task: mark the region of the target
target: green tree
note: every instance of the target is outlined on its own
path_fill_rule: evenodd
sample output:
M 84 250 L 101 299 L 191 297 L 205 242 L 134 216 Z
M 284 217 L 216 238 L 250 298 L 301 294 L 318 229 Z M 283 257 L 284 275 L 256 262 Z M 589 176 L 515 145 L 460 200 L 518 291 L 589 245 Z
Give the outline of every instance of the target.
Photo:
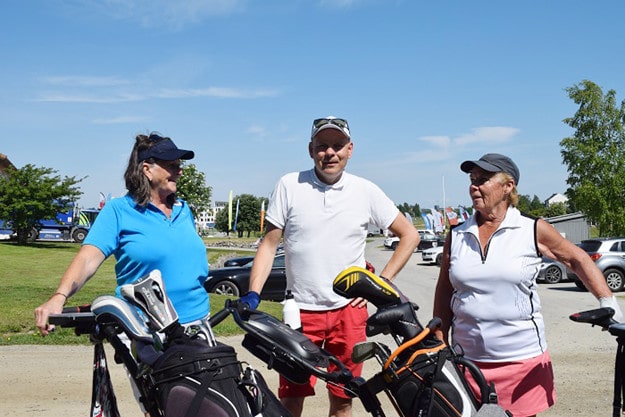
M 566 89 L 568 95 L 579 107 L 574 116 L 564 119 L 565 123 L 575 130 L 573 136 L 565 138 L 560 142 L 563 161 L 568 170 L 567 183 L 569 187 L 566 192 L 571 207 L 584 213 L 590 221 L 598 225 L 600 236 L 619 235 L 625 234 L 625 206 L 622 201 L 625 190 L 625 101 L 617 105 L 615 90 L 610 90 L 604 94 L 601 88 L 591 81 L 585 80 L 574 86 Z
M 0 176 L 0 219 L 5 220 L 16 233 L 18 244 L 26 244 L 33 228 L 37 225 L 39 220 L 50 219 L 55 219 L 58 212 L 63 212 L 69 210 L 77 199 L 82 193 L 76 185 L 83 180 L 72 177 L 60 177 L 54 169 L 43 167 L 36 167 L 30 163 L 19 169 L 9 168 L 5 177 Z
M 531 210 L 531 201 L 529 195 L 519 195 L 519 201 L 517 207 L 521 212 L 528 214 Z
M 228 208 L 222 210 L 216 215 L 215 228 L 220 231 L 225 232 L 233 231 L 236 223 L 236 228 L 237 236 L 242 238 L 245 233 L 249 237 L 254 232 L 260 232 L 260 210 L 263 199 L 249 194 L 244 194 L 233 197 L 232 219 L 233 223 L 231 226 L 233 228 L 229 230 L 229 217 Z M 237 200 L 239 203 L 238 217 L 236 214 L 236 210 Z
M 225 232 L 229 233 L 229 221 L 228 208 L 226 207 L 225 209 L 221 210 L 216 214 L 215 219 L 215 229 L 221 232 Z M 234 217 L 234 212 L 233 215 Z
M 535 194 L 531 199 L 529 195 L 519 195 L 519 202 L 517 208 L 522 212 L 529 215 L 537 217 L 543 217 L 546 212 L 546 208 L 543 202 Z
M 550 205 L 546 208 L 545 213 L 545 217 L 549 217 L 547 218 L 559 216 L 567 214 L 568 210 L 568 206 L 564 203 L 563 202 L 559 202 Z
M 421 212 L 420 208 L 418 204 L 411 205 L 405 202 L 397 206 L 400 211 L 405 214 L 406 213 L 410 214 L 410 215 L 413 219 L 414 220 L 420 218 L 421 214 L 419 213 Z
M 212 194 L 212 187 L 205 185 L 205 174 L 197 170 L 197 167 L 193 164 L 187 164 L 183 162 L 182 164 L 183 172 L 177 183 L 177 193 L 178 197 L 187 202 L 192 210 L 194 217 L 200 212 L 209 208 Z

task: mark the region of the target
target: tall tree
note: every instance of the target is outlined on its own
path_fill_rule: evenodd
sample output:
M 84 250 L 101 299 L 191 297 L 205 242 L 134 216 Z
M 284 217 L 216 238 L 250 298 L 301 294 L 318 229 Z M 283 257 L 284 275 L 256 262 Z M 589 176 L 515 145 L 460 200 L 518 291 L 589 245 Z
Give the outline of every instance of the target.
M 50 219 L 56 219 L 57 213 L 67 211 L 74 203 L 82 193 L 76 185 L 81 182 L 83 178 L 67 177 L 61 178 L 54 169 L 43 167 L 36 167 L 30 163 L 19 169 L 10 167 L 7 171 L 7 177 L 0 176 L 0 219 L 4 219 L 16 233 L 18 244 L 26 244 L 33 228 L 38 225 L 39 220 Z
M 205 184 L 205 174 L 197 169 L 197 167 L 193 164 L 187 164 L 183 162 L 182 164 L 183 172 L 177 183 L 177 194 L 179 198 L 186 201 L 189 205 L 195 217 L 196 217 L 198 213 L 209 208 L 213 189 Z
M 617 105 L 615 90 L 610 90 L 604 94 L 601 88 L 591 81 L 585 80 L 574 86 L 566 89 L 569 96 L 579 107 L 573 117 L 567 118 L 563 121 L 575 130 L 573 136 L 565 138 L 560 142 L 563 161 L 568 168 L 567 189 L 566 193 L 572 207 L 583 212 L 587 218 L 599 226 L 600 236 L 619 235 L 625 234 L 625 206 L 622 201 L 625 190 L 625 101 Z
M 252 232 L 258 232 L 260 228 L 260 211 L 263 198 L 256 197 L 249 194 L 242 194 L 237 196 L 233 197 L 233 221 L 232 230 L 234 230 L 234 224 L 236 220 L 236 229 L 238 237 L 242 237 L 245 232 L 249 238 Z M 220 231 L 225 232 L 229 232 L 228 223 L 228 209 L 223 209 L 217 215 L 215 221 L 215 228 Z M 236 215 L 236 210 L 237 200 L 239 203 L 238 215 Z

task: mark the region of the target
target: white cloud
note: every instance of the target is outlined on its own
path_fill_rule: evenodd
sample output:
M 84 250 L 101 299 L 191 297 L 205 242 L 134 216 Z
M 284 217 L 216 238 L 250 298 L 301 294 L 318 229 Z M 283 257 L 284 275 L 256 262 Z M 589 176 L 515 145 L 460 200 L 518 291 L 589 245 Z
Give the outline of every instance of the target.
M 243 9 L 247 0 L 178 0 L 174 1 L 168 0 L 64 0 L 65 5 L 75 12 L 87 12 L 97 15 L 106 15 L 114 19 L 135 21 L 146 27 L 165 26 L 175 29 L 180 29 L 186 25 L 196 23 L 207 17 L 231 14 Z
M 44 93 L 33 101 L 42 102 L 51 102 L 74 103 L 108 104 L 113 103 L 137 101 L 141 101 L 147 97 L 135 94 L 125 93 L 124 94 L 103 96 L 82 94 L 60 93 Z
M 154 96 L 161 98 L 174 98 L 197 97 L 237 98 L 242 98 L 247 99 L 251 98 L 272 97 L 278 95 L 278 92 L 274 90 L 246 90 L 222 87 L 207 87 L 209 88 L 197 89 L 163 89 Z
M 506 142 L 519 133 L 521 129 L 510 127 L 481 127 L 474 129 L 469 133 L 458 136 L 453 139 L 454 142 L 459 145 L 465 145 L 475 143 L 499 143 Z
M 124 85 L 130 84 L 130 81 L 111 76 L 100 77 L 92 76 L 48 76 L 40 78 L 41 82 L 52 85 L 82 87 L 106 87 Z
M 447 147 L 450 145 L 451 139 L 449 136 L 425 136 L 420 138 L 420 141 L 421 140 L 440 147 Z
M 121 116 L 112 118 L 105 119 L 103 118 L 99 119 L 95 119 L 93 122 L 96 124 L 102 124 L 106 125 L 119 124 L 135 123 L 147 121 L 149 119 L 145 117 L 135 116 Z

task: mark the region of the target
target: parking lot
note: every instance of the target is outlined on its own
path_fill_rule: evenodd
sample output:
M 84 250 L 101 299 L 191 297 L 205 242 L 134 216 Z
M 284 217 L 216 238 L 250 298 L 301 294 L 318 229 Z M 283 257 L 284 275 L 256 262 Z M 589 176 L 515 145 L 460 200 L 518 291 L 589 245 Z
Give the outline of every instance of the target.
M 568 317 L 571 313 L 598 307 L 598 302 L 589 294 L 578 290 L 572 282 L 541 286 L 539 290 L 546 320 L 548 343 L 553 360 L 556 377 L 557 405 L 540 417 L 611 416 L 614 357 L 617 343 L 608 332 L 570 321 Z M 90 404 L 93 350 L 87 346 L 2 346 L 0 350 L 0 415 L 10 417 L 66 416 L 86 414 Z M 420 253 L 415 253 L 395 282 L 404 293 L 420 307 L 417 313 L 423 325 L 431 318 L 433 293 L 439 269 L 436 265 L 422 264 Z M 122 416 L 140 415 L 123 369 L 120 365 L 114 364 L 111 349 L 107 347 L 111 373 Z M 241 336 L 223 338 L 222 342 L 235 346 L 240 360 L 250 363 L 264 374 L 271 387 L 276 390 L 278 376 L 240 346 Z M 393 251 L 384 248 L 379 237 L 368 243 L 366 257 L 380 272 Z M 318 417 L 326 414 L 327 398 L 323 388 L 318 385 L 318 395 L 305 401 L 304 417 Z M 366 361 L 364 376 L 370 376 L 381 369 L 376 360 Z M 359 402 L 355 400 L 353 417 L 366 417 L 367 413 Z M 382 398 L 387 417 L 397 416 L 387 399 Z M 394 343 L 390 337 L 380 337 L 381 341 L 394 348 Z
M 597 328 L 571 321 L 568 316 L 574 312 L 598 308 L 598 301 L 589 293 L 580 291 L 573 282 L 564 282 L 557 284 L 540 284 L 539 289 L 546 325 L 548 343 L 554 366 L 556 381 L 557 402 L 553 408 L 539 415 L 548 417 L 601 416 L 611 415 L 612 410 L 613 372 L 617 344 L 613 336 Z M 408 297 L 419 305 L 419 318 L 424 325 L 431 317 L 433 296 L 439 269 L 436 265 L 423 264 L 419 253 L 415 253 L 408 264 L 402 271 L 395 282 Z M 367 249 L 367 258 L 380 271 L 392 251 L 381 248 L 381 243 L 372 242 Z M 617 294 L 622 310 L 624 305 L 622 294 Z

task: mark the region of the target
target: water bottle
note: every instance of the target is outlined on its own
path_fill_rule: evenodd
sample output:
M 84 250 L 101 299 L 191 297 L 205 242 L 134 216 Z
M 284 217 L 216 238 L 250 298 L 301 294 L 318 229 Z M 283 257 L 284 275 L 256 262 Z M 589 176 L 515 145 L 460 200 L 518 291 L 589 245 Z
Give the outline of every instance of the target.
M 285 296 L 283 303 L 283 322 L 289 326 L 294 330 L 301 331 L 301 327 L 300 312 L 291 290 L 287 290 Z

